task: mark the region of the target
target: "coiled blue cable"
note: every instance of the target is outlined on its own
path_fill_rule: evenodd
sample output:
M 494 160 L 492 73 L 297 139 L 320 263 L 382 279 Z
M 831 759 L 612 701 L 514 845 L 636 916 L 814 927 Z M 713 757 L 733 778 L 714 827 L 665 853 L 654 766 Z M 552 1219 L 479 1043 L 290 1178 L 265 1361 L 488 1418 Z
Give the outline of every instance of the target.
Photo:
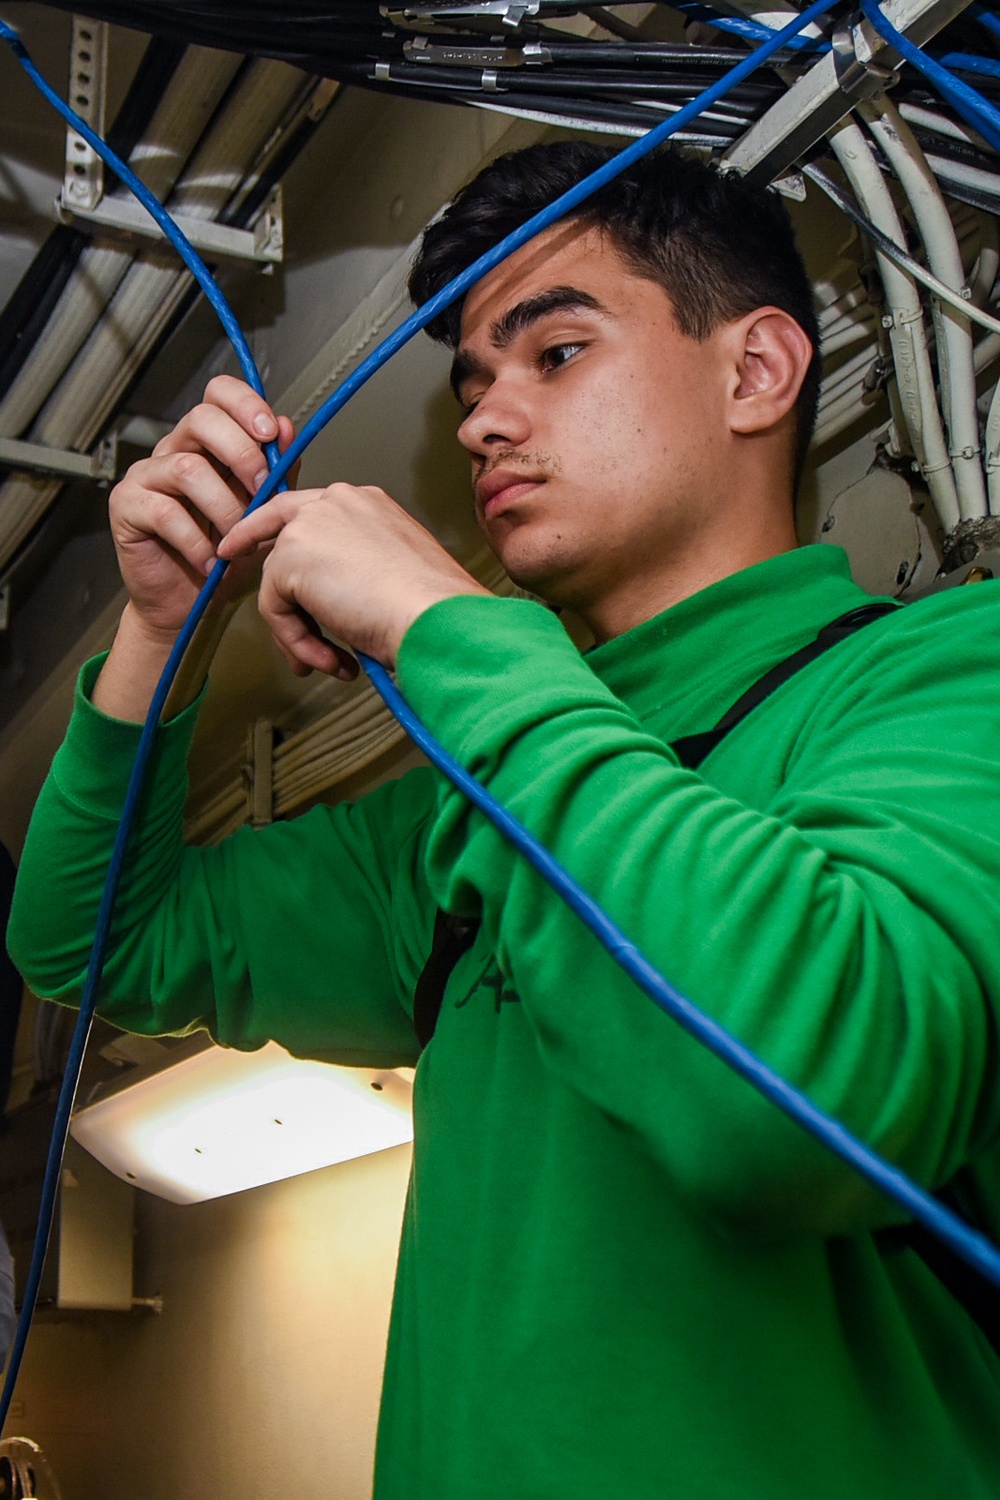
M 895 48 L 905 60 L 925 76 L 961 116 L 974 129 L 996 150 L 1000 152 L 1000 113 L 995 106 L 969 84 L 958 78 L 946 67 L 926 55 L 888 21 L 874 0 L 861 0 L 861 7 L 864 15 L 879 34 Z
M 999 1287 L 1000 1251 L 813 1104 L 671 986 L 557 862 L 525 829 L 438 744 L 408 708 L 384 667 L 363 655 L 361 660 L 386 704 L 425 754 L 507 836 L 606 947 L 610 954 L 663 1010 L 787 1114 L 930 1229 Z M 282 456 L 269 444 L 271 472 L 252 502 L 253 509 L 276 493 L 287 472 L 319 430 L 397 350 L 508 255 L 579 204 L 714 103 L 839 1 L 815 0 L 811 6 L 677 114 L 626 149 L 495 246 L 396 329 L 328 399 Z M 182 629 L 153 696 L 136 755 L 98 913 L 88 973 L 59 1099 L 42 1193 L 39 1228 L 27 1280 L 21 1317 L 0 1402 L 0 1431 L 5 1422 L 24 1351 L 40 1281 L 57 1192 L 62 1154 L 96 1001 L 122 869 L 160 719 L 180 661 L 226 569 L 221 561 L 211 573 Z M 134 175 L 51 89 L 35 68 L 15 31 L 0 21 L 0 32 L 40 91 L 144 203 L 182 257 L 220 317 L 250 384 L 263 395 L 261 382 L 247 344 L 223 296 L 193 248 Z
M 966 72 L 994 78 L 1000 78 L 1000 61 L 974 54 L 960 53 L 948 53 L 933 60 L 943 67 L 960 72 Z
M 976 3 L 970 9 L 972 14 L 982 27 L 996 37 L 1000 38 L 1000 20 L 995 13 L 988 10 L 984 5 Z

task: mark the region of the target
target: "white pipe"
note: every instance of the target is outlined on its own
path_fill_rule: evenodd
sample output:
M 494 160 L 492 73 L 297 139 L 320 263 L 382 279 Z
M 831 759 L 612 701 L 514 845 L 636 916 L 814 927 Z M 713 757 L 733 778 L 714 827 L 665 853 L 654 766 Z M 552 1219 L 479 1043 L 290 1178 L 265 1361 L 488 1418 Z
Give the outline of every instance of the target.
M 1000 197 L 1000 174 L 991 172 L 963 163 L 944 158 L 929 152 L 925 156 L 936 177 L 994 197 Z
M 856 387 L 859 400 L 864 388 L 864 381 L 878 355 L 877 345 L 872 343 L 849 359 L 822 382 L 819 406 L 820 414 L 825 405 L 838 397 L 846 387 Z
M 979 216 L 980 239 L 979 252 L 969 280 L 970 299 L 975 307 L 984 308 L 988 305 L 1000 268 L 1000 236 L 996 218 L 983 212 Z
M 886 296 L 886 316 L 892 320 L 888 329 L 904 421 L 913 451 L 946 532 L 953 530 L 961 518 L 954 479 L 937 404 L 921 305 L 914 280 L 876 251 L 878 265 Z M 829 134 L 830 143 L 868 218 L 896 244 L 905 248 L 905 237 L 894 203 L 871 150 L 858 124 L 845 120 Z
M 103 313 L 110 298 L 136 256 L 134 250 L 95 244 L 85 247 L 46 328 L 0 404 L 0 435 L 16 437 L 25 431 Z M 158 197 L 165 197 L 183 169 L 240 63 L 240 58 L 206 48 L 188 48 L 148 128 L 147 139 L 139 143 L 130 155 L 130 165 Z
M 855 320 L 845 319 L 842 326 L 838 325 L 829 335 L 822 335 L 820 342 L 820 350 L 824 359 L 863 339 L 871 343 L 874 337 L 873 321 L 871 317 L 865 320 Z
M 975 367 L 978 374 L 984 371 L 991 363 L 1000 358 L 1000 334 L 992 333 L 983 338 L 976 346 L 974 357 Z
M 30 431 L 33 440 L 57 447 L 89 448 L 190 286 L 190 274 L 165 260 L 162 248 L 143 251 L 122 279 L 112 301 Z M 254 64 L 192 160 L 172 198 L 170 205 L 195 217 L 214 218 L 240 185 L 248 164 L 267 143 L 295 95 L 302 92 L 304 75 L 284 64 L 268 61 Z M 57 494 L 61 485 L 35 476 L 15 475 L 0 488 L 0 567 L 6 564 Z
M 967 520 L 988 514 L 986 490 L 982 473 L 972 330 L 968 319 L 936 298 L 932 301 L 942 405 L 961 518 Z M 916 139 L 893 105 L 883 96 L 864 103 L 859 110 L 894 171 L 911 206 L 932 272 L 958 296 L 965 290 L 965 272 L 951 218 L 939 188 Z
M 818 320 L 821 329 L 825 327 L 828 320 L 847 314 L 860 307 L 870 308 L 866 291 L 858 279 L 849 288 L 831 296 L 829 302 L 818 311 Z
M 985 461 L 987 483 L 992 514 L 1000 514 L 1000 381 L 998 381 L 991 400 L 984 433 Z M 976 351 L 976 369 L 984 369 L 995 359 L 1000 356 L 1000 334 L 993 334 L 982 340 Z
M 994 514 L 1000 514 L 1000 384 L 991 403 L 985 430 L 986 472 L 992 510 Z
M 910 124 L 924 127 L 932 132 L 989 150 L 987 142 L 974 130 L 960 121 L 950 119 L 931 109 L 903 101 L 900 105 L 900 114 Z

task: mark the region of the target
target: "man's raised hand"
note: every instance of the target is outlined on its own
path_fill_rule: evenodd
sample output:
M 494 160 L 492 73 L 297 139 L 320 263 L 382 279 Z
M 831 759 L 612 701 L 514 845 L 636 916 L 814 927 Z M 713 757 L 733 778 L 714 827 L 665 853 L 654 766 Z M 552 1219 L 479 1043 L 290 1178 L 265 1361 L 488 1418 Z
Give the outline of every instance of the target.
M 220 375 L 207 386 L 204 401 L 185 415 L 148 458 L 135 463 L 112 492 L 110 504 L 111 527 L 122 574 L 137 619 L 152 634 L 175 637 L 215 562 L 217 544 L 239 519 L 268 472 L 261 444 L 275 439 L 283 450 L 294 436 L 289 418 L 277 418 L 264 401 L 240 380 Z M 223 584 L 222 599 L 239 597 L 252 587 L 257 569 L 249 565 L 232 571 Z
M 291 420 L 278 416 L 244 382 L 222 375 L 209 382 L 203 402 L 186 415 L 156 447 L 150 457 L 134 464 L 112 493 L 110 507 L 112 533 L 129 599 L 113 645 L 93 692 L 93 704 L 112 717 L 136 721 L 144 717 L 154 689 L 178 633 L 216 560 L 217 544 L 240 518 L 267 471 L 261 444 L 275 439 L 282 450 L 293 440 Z M 198 649 L 185 658 L 185 673 L 167 707 L 171 714 L 196 694 L 230 609 L 256 584 L 261 557 L 249 554 L 223 578 L 210 615 L 199 630 Z

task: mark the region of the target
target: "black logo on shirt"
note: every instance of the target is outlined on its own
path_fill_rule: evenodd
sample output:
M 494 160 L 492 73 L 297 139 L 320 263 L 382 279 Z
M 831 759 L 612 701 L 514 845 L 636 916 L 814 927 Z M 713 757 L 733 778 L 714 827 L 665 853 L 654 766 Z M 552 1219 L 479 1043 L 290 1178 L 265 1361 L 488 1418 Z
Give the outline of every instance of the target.
M 488 967 L 472 990 L 462 998 L 455 1002 L 455 1009 L 465 1008 L 479 993 L 492 992 L 495 1014 L 499 1016 L 503 1005 L 520 1003 L 521 998 L 497 967 Z

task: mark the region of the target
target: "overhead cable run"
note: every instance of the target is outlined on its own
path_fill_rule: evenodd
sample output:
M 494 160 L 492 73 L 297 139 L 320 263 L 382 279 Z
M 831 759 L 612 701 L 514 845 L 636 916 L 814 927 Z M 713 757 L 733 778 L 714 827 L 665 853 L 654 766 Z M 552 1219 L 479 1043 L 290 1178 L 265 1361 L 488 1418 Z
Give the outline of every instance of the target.
M 886 454 L 926 486 L 938 515 L 948 562 L 961 561 L 1000 537 L 1000 410 L 984 411 L 981 392 L 998 363 L 989 315 L 993 306 L 1000 188 L 1000 30 L 990 10 L 968 0 L 891 0 L 864 19 L 840 5 L 678 133 L 675 140 L 794 195 L 828 194 L 849 212 L 861 235 L 860 285 L 865 308 L 823 340 L 827 365 L 817 436 L 822 446 L 862 420 L 870 427 L 887 416 Z M 163 48 L 191 42 L 177 68 L 221 67 L 231 79 L 246 54 L 258 60 L 226 103 L 228 114 L 261 110 L 273 125 L 293 103 L 275 79 L 327 80 L 634 138 L 680 110 L 796 11 L 786 4 L 762 13 L 744 0 L 724 15 L 692 0 L 615 10 L 543 0 L 476 0 L 472 3 L 301 3 L 276 8 L 253 0 L 89 0 L 87 16 L 150 32 Z M 0 436 L 90 452 L 105 431 L 129 382 L 189 294 L 189 277 L 111 247 L 78 249 L 86 260 L 71 272 L 45 331 L 0 400 Z M 180 175 L 180 150 L 164 153 L 179 174 L 158 184 L 175 212 L 224 220 L 253 152 L 243 127 L 210 121 L 218 146 L 199 145 L 198 171 Z M 58 492 L 60 480 L 36 475 L 12 477 L 0 490 L 0 585 Z M 102 325 L 113 295 L 116 315 L 130 308 L 137 340 L 118 380 L 109 380 L 102 365 Z M 178 72 L 147 132 L 147 142 L 164 141 L 192 124 L 176 102 L 191 97 Z M 204 202 L 201 167 L 205 151 L 213 151 L 213 183 L 225 178 L 229 191 Z M 99 313 L 79 302 L 74 286 L 96 280 L 108 297 Z M 0 376 L 14 364 L 0 318 Z M 48 0 L 59 8 L 80 11 L 78 0 Z

